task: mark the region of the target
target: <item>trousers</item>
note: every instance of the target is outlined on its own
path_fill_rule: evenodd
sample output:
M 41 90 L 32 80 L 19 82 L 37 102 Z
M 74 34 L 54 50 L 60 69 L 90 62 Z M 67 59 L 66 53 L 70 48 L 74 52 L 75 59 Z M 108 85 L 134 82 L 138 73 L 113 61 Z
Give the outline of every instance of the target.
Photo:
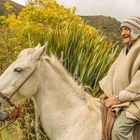
M 133 140 L 133 133 L 134 127 L 137 123 L 138 121 L 134 119 L 129 118 L 126 116 L 126 112 L 127 111 L 123 110 L 119 112 L 115 121 L 114 124 L 112 131 L 112 140 Z

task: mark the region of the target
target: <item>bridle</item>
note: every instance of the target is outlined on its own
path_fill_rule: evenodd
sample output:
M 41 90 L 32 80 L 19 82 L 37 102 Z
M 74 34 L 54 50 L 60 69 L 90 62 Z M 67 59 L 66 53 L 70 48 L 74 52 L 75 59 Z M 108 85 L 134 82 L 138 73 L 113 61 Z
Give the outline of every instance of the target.
M 9 100 L 11 99 L 6 96 L 1 92 L 0 93 L 0 97 L 6 101 L 11 107 L 15 107 L 14 108 L 18 114 L 14 114 L 17 116 L 18 115 L 19 116 L 21 112 L 21 108 L 16 106 L 16 105 Z M 0 129 L 0 134 L 1 132 L 2 131 L 14 122 L 17 118 L 13 119 L 15 120 L 12 120 L 5 126 Z
M 13 97 L 19 88 L 30 78 L 35 71 L 36 70 L 36 66 L 34 69 L 27 77 L 19 87 L 8 97 L 6 96 L 0 91 L 0 97 L 6 101 L 11 107 L 16 107 L 16 105 L 10 101 L 12 97 Z
M 11 103 L 11 99 L 15 94 L 20 87 L 32 76 L 35 71 L 37 66 L 34 68 L 34 69 L 27 77 L 19 87 L 8 97 L 6 96 L 0 91 L 0 97 L 4 100 L 12 107 L 14 107 L 15 110 L 16 108 L 18 114 L 16 115 L 20 116 L 21 112 L 21 107 L 17 106 L 12 102 Z M 7 125 L 0 129 L 0 132 L 6 128 L 16 120 L 17 118 L 13 120 L 8 123 Z
M 12 99 L 6 96 L 1 92 L 0 93 L 0 97 L 6 101 L 11 107 L 16 107 L 16 105 L 9 100 Z

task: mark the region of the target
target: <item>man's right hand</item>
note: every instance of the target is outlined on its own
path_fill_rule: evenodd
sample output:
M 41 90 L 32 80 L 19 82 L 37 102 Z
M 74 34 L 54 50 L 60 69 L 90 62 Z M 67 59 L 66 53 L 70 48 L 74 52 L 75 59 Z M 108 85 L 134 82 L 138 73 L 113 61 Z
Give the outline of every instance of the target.
M 103 101 L 105 101 L 108 97 L 104 94 L 103 94 L 99 96 L 99 99 Z
M 11 119 L 11 120 L 15 120 L 19 117 L 20 117 L 22 109 L 20 108 L 22 107 L 15 107 L 11 112 L 9 115 Z

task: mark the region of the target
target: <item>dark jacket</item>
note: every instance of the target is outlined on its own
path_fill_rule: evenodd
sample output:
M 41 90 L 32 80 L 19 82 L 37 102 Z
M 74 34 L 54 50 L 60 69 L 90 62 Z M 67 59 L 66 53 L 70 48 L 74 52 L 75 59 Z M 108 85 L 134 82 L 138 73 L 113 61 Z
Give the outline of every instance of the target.
M 8 119 L 9 117 L 9 113 L 7 112 L 0 112 L 0 121 L 4 121 Z

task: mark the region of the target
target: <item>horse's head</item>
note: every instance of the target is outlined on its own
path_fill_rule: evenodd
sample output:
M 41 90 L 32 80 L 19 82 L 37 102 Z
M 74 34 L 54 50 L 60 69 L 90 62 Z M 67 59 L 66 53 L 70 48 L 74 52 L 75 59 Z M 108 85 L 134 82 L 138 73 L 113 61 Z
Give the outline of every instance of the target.
M 33 48 L 29 48 L 22 51 L 18 56 L 16 61 L 12 63 L 0 77 L 0 92 L 4 94 L 4 96 L 5 96 L 11 99 L 16 100 L 19 98 L 21 98 L 24 96 L 28 97 L 33 95 L 37 90 L 37 82 L 34 76 L 31 76 L 34 74 L 38 64 L 38 62 L 42 55 L 44 51 L 45 46 L 43 47 L 42 48 L 39 44 L 37 47 Z M 4 101 L 1 97 L 0 99 L 0 103 Z M 30 88 L 27 87 L 31 86 L 30 87 Z M 32 82 L 32 86 L 31 84 Z M 27 86 L 24 86 L 25 85 Z

